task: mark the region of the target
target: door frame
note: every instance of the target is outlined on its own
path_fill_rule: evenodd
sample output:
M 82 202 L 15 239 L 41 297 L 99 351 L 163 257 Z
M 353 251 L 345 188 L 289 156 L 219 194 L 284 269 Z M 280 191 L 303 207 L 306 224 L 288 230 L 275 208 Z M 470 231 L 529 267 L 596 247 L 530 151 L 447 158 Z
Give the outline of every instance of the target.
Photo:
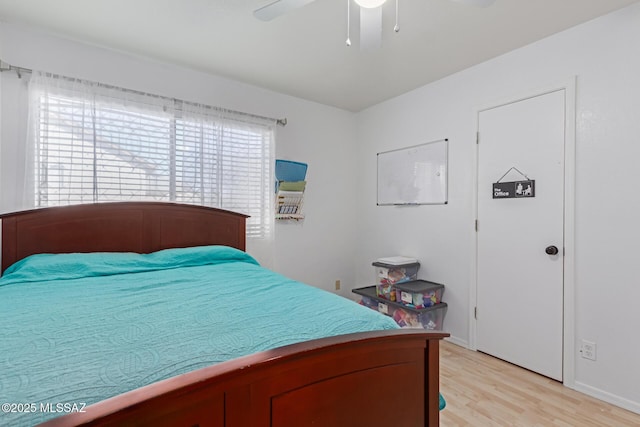
M 474 109 L 474 127 L 476 134 L 473 138 L 477 141 L 479 129 L 480 112 L 503 106 L 561 90 L 565 90 L 565 136 L 564 159 L 564 273 L 563 300 L 563 384 L 571 388 L 575 388 L 575 356 L 576 352 L 575 343 L 575 185 L 576 163 L 576 77 L 574 76 L 566 80 L 540 88 L 526 91 L 519 96 L 511 96 L 481 105 Z M 477 305 L 478 235 L 474 230 L 474 254 L 472 262 L 469 298 L 469 349 L 477 351 L 477 321 L 475 317 L 475 309 Z M 472 177 L 474 192 L 472 213 L 473 217 L 472 222 L 475 231 L 475 223 L 478 218 L 478 198 L 479 144 L 475 143 Z

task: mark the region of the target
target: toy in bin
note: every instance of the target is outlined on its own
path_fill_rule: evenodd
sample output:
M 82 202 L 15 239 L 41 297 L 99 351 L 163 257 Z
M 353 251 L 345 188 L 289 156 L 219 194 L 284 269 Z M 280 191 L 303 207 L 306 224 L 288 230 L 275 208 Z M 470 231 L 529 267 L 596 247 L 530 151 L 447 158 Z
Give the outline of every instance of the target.
M 396 301 L 396 293 L 394 287 L 397 284 L 417 279 L 417 273 L 420 265 L 417 259 L 398 256 L 397 257 L 381 258 L 372 264 L 376 269 L 376 290 L 377 296 L 387 299 L 391 301 Z
M 418 316 L 414 314 L 404 310 L 396 309 L 393 314 L 393 318 L 399 326 L 403 327 L 416 328 L 422 327 L 422 324 L 418 321 Z M 435 323 L 433 326 L 428 329 L 435 329 Z

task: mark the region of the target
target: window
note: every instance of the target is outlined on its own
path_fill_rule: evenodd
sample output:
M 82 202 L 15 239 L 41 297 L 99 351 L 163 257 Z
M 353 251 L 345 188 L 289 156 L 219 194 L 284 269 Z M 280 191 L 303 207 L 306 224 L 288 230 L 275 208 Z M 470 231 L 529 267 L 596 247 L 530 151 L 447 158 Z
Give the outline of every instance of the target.
M 247 236 L 255 238 L 269 237 L 272 229 L 272 149 L 274 134 L 273 123 L 263 123 L 243 115 L 236 115 L 206 106 L 147 95 L 108 86 L 57 77 L 45 77 L 34 73 L 30 86 L 30 103 L 34 149 L 34 202 L 36 207 L 109 201 L 143 200 L 150 201 L 171 201 L 217 207 L 248 214 Z

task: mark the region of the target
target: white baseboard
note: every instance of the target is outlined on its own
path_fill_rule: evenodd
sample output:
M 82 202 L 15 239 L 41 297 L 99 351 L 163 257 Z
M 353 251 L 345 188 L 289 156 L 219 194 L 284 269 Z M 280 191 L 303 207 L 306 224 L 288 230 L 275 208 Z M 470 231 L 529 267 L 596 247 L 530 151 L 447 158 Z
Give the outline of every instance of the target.
M 599 389 L 576 381 L 573 388 L 577 391 L 606 402 L 638 414 L 640 414 L 640 403 L 632 401 Z
M 459 337 L 449 336 L 451 337 L 444 338 L 444 340 L 465 348 L 468 349 L 469 349 L 468 341 L 458 338 Z

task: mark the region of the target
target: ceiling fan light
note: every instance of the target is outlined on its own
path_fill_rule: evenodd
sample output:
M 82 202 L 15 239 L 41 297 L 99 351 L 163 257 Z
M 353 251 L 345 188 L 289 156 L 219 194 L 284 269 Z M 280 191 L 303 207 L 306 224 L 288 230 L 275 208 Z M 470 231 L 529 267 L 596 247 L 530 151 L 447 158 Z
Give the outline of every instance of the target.
M 360 7 L 367 8 L 376 8 L 382 6 L 385 2 L 387 0 L 354 0 Z

